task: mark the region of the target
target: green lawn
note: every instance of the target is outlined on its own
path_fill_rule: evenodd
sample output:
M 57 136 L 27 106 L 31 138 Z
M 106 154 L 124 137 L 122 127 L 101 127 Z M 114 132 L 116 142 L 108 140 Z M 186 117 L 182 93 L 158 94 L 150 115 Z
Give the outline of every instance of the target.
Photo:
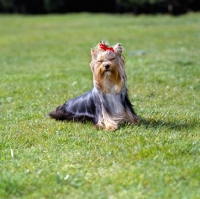
M 30 16 L 6 15 L 0 15 L 0 181 L 0 198 L 39 199 L 53 198 L 95 199 L 200 199 L 200 31 L 200 13 L 190 14 L 177 17 L 157 15 L 153 16 L 111 15 L 74 14 L 68 15 Z M 66 101 L 91 89 L 93 85 L 91 72 L 89 67 L 90 57 L 90 51 L 101 39 L 108 40 L 111 45 L 120 42 L 124 48 L 129 94 L 136 111 L 142 119 L 138 126 L 123 126 L 115 132 L 98 131 L 89 123 L 57 122 L 46 117 L 47 113 Z M 139 52 L 145 52 L 141 56 Z

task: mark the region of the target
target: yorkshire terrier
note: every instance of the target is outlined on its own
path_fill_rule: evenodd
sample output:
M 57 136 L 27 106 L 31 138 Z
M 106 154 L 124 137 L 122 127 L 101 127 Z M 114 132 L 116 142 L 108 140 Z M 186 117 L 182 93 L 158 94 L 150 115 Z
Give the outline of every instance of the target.
M 120 44 L 117 44 L 111 47 L 108 46 L 108 43 L 102 41 L 98 44 L 97 44 L 95 48 L 91 49 L 91 58 L 90 67 L 93 74 L 93 81 L 94 85 L 93 89 L 82 95 L 72 99 L 60 106 L 54 111 L 50 112 L 48 115 L 52 118 L 58 120 L 87 121 L 91 121 L 98 128 L 103 128 L 107 130 L 113 131 L 117 129 L 119 125 L 125 122 L 129 124 L 133 123 L 137 124 L 140 120 L 134 110 L 130 101 L 129 100 L 126 85 L 126 81 L 127 79 L 125 71 L 124 59 L 122 55 L 122 48 Z

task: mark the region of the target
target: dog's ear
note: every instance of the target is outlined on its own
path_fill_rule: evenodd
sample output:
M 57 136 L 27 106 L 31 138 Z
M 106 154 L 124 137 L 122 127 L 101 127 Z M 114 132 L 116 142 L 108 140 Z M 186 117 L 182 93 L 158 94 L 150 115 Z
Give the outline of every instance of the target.
M 122 47 L 118 42 L 117 44 L 113 46 L 114 51 L 117 56 L 121 57 L 122 55 Z
M 93 60 L 96 60 L 97 56 L 97 54 L 96 49 L 92 49 L 91 47 L 91 56 Z

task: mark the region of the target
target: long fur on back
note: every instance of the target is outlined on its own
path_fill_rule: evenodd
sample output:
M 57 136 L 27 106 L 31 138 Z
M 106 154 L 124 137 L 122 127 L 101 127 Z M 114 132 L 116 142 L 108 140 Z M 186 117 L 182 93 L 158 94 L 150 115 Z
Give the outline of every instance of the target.
M 92 123 L 98 127 L 103 127 L 107 126 L 108 130 L 112 130 L 113 125 L 115 129 L 119 126 L 117 125 L 125 122 L 132 123 L 136 123 L 140 120 L 133 109 L 128 97 L 126 88 L 119 94 L 117 96 L 114 94 L 105 94 L 101 93 L 101 91 L 94 87 L 93 89 L 86 93 L 78 97 L 72 99 L 68 101 L 61 106 L 59 106 L 56 110 L 49 113 L 48 115 L 52 118 L 58 120 L 62 120 L 85 121 L 92 121 Z

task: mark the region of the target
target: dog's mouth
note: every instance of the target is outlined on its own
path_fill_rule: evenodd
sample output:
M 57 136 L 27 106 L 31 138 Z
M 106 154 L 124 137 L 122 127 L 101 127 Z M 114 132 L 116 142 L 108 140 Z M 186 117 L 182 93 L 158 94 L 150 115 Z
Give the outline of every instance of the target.
M 106 69 L 105 71 L 104 69 L 104 74 L 107 75 L 111 75 L 112 74 L 112 70 L 110 69 Z
M 106 66 L 102 67 L 101 66 L 100 73 L 102 76 L 106 75 L 104 76 L 109 76 L 113 74 L 114 72 L 112 67 L 111 66 L 107 67 L 109 66 L 106 67 Z
M 111 70 L 111 66 L 108 64 L 107 64 L 104 66 L 105 70 L 103 71 L 107 72 L 110 72 Z

